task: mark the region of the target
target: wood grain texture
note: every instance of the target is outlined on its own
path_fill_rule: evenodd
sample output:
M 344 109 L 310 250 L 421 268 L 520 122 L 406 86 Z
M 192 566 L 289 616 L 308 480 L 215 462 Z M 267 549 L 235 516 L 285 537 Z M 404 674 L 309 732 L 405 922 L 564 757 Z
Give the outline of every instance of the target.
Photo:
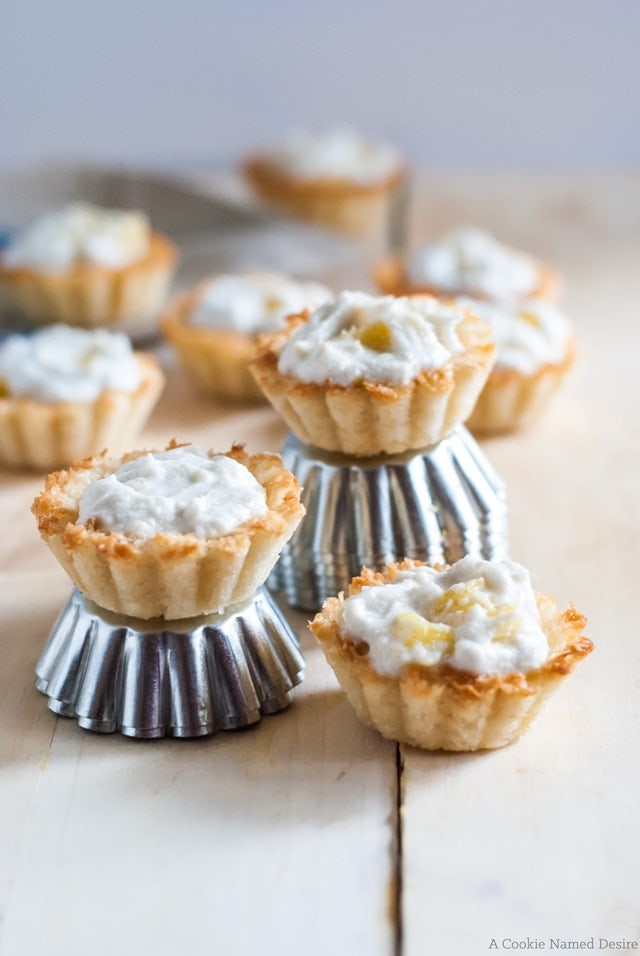
M 471 956 L 488 951 L 491 939 L 531 940 L 587 940 L 639 940 L 640 822 L 636 801 L 640 750 L 640 645 L 636 638 L 639 605 L 636 569 L 640 560 L 640 429 L 638 425 L 640 333 L 640 185 L 636 179 L 594 178 L 581 184 L 519 177 L 488 183 L 472 176 L 457 192 L 454 180 L 432 205 L 437 221 L 453 203 L 498 234 L 524 244 L 527 221 L 531 247 L 557 265 L 563 277 L 562 306 L 575 324 L 579 345 L 579 359 L 565 388 L 542 421 L 527 433 L 483 442 L 482 447 L 507 483 L 512 555 L 529 568 L 536 589 L 554 593 L 564 607 L 571 601 L 588 617 L 587 633 L 596 645 L 593 655 L 575 671 L 523 739 L 502 751 L 465 757 L 404 752 L 404 935 L 406 956 L 425 953 L 425 939 L 436 939 L 439 956 Z M 435 193 L 424 182 L 424 202 Z

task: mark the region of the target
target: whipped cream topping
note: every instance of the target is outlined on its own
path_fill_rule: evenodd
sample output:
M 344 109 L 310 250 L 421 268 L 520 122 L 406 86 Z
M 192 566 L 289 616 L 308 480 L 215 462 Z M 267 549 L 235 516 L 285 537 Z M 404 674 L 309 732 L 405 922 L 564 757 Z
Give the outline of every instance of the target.
M 129 339 L 125 334 L 101 329 L 89 330 L 58 325 L 44 328 L 29 335 L 12 334 L 0 346 L 0 381 L 12 397 L 24 397 L 46 402 L 93 401 L 106 389 L 130 392 L 138 388 L 141 378 L 141 371 Z
M 462 351 L 462 345 L 456 333 L 456 325 L 465 317 L 461 307 L 440 302 L 431 296 L 396 297 L 392 296 L 375 297 L 364 293 L 347 291 L 318 308 L 284 345 L 278 361 L 278 370 L 305 382 L 329 382 L 344 386 L 363 380 L 376 384 L 400 385 L 408 383 L 423 370 L 439 367 L 446 363 L 453 353 Z
M 531 374 L 545 364 L 561 362 L 565 358 L 571 335 L 571 325 L 566 316 L 551 302 L 542 298 L 525 299 L 514 302 L 490 302 L 460 297 L 457 302 L 491 324 L 497 349 L 496 367 L 515 369 L 525 374 Z
M 217 276 L 205 285 L 203 292 L 190 316 L 190 324 L 197 326 L 215 329 L 231 329 L 249 335 L 276 330 L 282 327 L 286 316 L 308 309 L 313 309 L 332 297 L 331 291 L 321 284 L 308 281 L 299 281 L 276 273 L 256 272 L 244 274 Z
M 225 455 L 210 456 L 196 444 L 143 455 L 123 464 L 114 472 L 89 484 L 80 501 L 78 522 L 85 525 L 91 518 L 100 531 L 118 532 L 130 538 L 143 539 L 153 537 L 156 533 L 173 534 L 194 534 L 201 537 L 215 537 L 229 533 L 248 520 L 266 514 L 266 491 L 244 465 Z
M 388 177 L 401 168 L 402 160 L 398 151 L 389 144 L 370 140 L 347 126 L 323 131 L 299 130 L 292 132 L 282 146 L 269 153 L 269 159 L 276 166 L 299 179 L 344 179 L 363 184 L 375 183 Z
M 520 565 L 510 560 L 490 562 L 467 555 L 445 571 L 423 566 L 400 572 L 394 582 L 365 588 L 345 601 L 340 632 L 349 640 L 368 643 L 370 664 L 380 674 L 396 677 L 407 664 L 430 666 L 445 664 L 475 674 L 494 674 L 525 673 L 542 665 L 548 656 L 548 641 L 542 629 L 528 572 Z
M 111 268 L 119 268 L 144 257 L 148 252 L 150 227 L 145 214 L 135 211 L 105 210 L 88 203 L 75 203 L 45 215 L 20 232 L 3 254 L 2 261 L 7 268 L 27 267 L 43 271 L 63 271 L 78 263 L 89 263 Z
M 411 282 L 418 285 L 426 284 L 443 292 L 477 295 L 495 299 L 509 299 L 531 295 L 538 284 L 538 267 L 531 257 L 499 242 L 487 232 L 476 228 L 464 227 L 451 232 L 438 242 L 415 251 L 408 261 L 407 272 Z

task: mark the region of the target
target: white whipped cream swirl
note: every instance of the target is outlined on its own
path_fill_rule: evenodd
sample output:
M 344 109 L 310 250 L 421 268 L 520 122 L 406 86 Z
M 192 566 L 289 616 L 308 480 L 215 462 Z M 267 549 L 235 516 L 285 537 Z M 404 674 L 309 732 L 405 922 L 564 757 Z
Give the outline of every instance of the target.
M 409 664 L 430 666 L 445 664 L 475 674 L 493 674 L 526 673 L 541 666 L 548 657 L 548 642 L 542 628 L 528 571 L 512 560 L 492 561 L 466 556 L 445 571 L 423 566 L 400 572 L 393 583 L 367 587 L 345 601 L 340 631 L 347 639 L 368 644 L 370 665 L 381 675 L 396 676 Z
M 148 539 L 157 533 L 172 534 L 194 534 L 201 537 L 213 537 L 227 534 L 250 519 L 264 514 L 268 511 L 265 490 L 244 465 L 225 455 L 208 456 L 198 445 L 188 445 L 162 452 L 148 453 L 123 464 L 114 472 L 89 484 L 80 501 L 78 522 L 83 524 L 93 518 L 98 529 L 107 532 L 118 532 L 132 539 Z
M 497 351 L 496 367 L 516 370 L 530 375 L 546 363 L 555 364 L 560 362 L 566 357 L 571 335 L 571 325 L 566 316 L 551 301 L 541 298 L 535 298 L 509 302 L 490 302 L 459 297 L 458 302 L 491 324 Z
M 191 325 L 214 329 L 231 329 L 247 335 L 252 335 L 276 330 L 284 325 L 284 319 L 288 315 L 315 308 L 333 295 L 328 288 L 318 283 L 307 281 L 299 281 L 277 273 L 256 272 L 244 274 L 221 275 L 212 279 L 204 286 L 203 291 L 189 318 Z
M 536 262 L 529 256 L 499 242 L 487 232 L 474 228 L 466 227 L 455 230 L 436 243 L 416 250 L 407 263 L 407 271 L 410 281 L 415 285 L 425 284 L 444 293 L 458 293 L 497 299 L 510 299 L 531 295 L 538 285 L 539 271 Z
M 3 254 L 2 261 L 6 268 L 27 267 L 42 271 L 65 271 L 77 263 L 90 263 L 109 268 L 119 268 L 144 257 L 148 253 L 150 228 L 146 216 L 139 211 L 105 210 L 88 203 L 75 203 L 45 215 L 17 234 Z
M 398 151 L 392 145 L 367 139 L 349 127 L 340 127 L 323 131 L 298 130 L 293 132 L 281 147 L 274 150 L 269 154 L 270 162 L 299 179 L 346 179 L 364 185 L 378 182 L 397 172 L 402 166 L 402 160 Z
M 407 384 L 423 370 L 442 367 L 454 353 L 462 351 L 462 345 L 456 333 L 456 327 L 465 315 L 460 307 L 443 303 L 430 296 L 395 297 L 391 296 L 374 297 L 364 293 L 347 291 L 318 308 L 285 344 L 279 357 L 278 370 L 305 382 L 330 382 L 344 387 L 363 379 L 374 384 L 400 385 Z
M 101 329 L 88 330 L 58 325 L 44 328 L 29 335 L 10 335 L 0 346 L 0 382 L 4 383 L 10 396 L 27 398 L 47 402 L 91 402 L 107 389 L 131 392 L 138 388 L 141 380 L 141 371 L 129 339 L 125 334 Z

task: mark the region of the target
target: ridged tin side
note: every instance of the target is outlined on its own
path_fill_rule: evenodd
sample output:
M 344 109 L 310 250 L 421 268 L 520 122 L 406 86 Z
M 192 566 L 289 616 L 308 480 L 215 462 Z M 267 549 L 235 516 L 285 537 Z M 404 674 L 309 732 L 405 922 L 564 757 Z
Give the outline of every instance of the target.
M 296 638 L 266 588 L 259 589 L 253 599 L 224 613 L 181 622 L 142 622 L 109 613 L 96 606 L 75 589 L 53 628 L 36 668 L 37 688 L 49 697 L 48 707 L 57 714 L 76 718 L 80 727 L 102 733 L 116 732 L 142 738 L 201 736 L 256 723 L 262 715 L 283 710 L 290 701 L 290 690 L 302 680 L 304 665 Z
M 504 485 L 469 432 L 462 427 L 431 449 L 406 455 L 363 460 L 326 453 L 300 442 L 289 434 L 281 451 L 285 466 L 295 474 L 303 488 L 302 499 L 308 512 L 283 552 L 268 582 L 273 590 L 282 591 L 289 605 L 307 610 L 319 609 L 325 598 L 345 589 L 363 565 L 376 568 L 407 557 L 437 563 L 451 563 L 469 553 L 490 559 L 507 555 L 507 517 Z

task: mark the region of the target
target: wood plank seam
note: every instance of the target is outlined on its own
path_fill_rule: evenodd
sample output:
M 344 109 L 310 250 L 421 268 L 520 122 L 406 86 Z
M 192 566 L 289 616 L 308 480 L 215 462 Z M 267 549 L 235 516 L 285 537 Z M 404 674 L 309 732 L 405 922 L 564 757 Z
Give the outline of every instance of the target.
M 393 855 L 394 865 L 393 911 L 395 931 L 394 940 L 394 956 L 402 956 L 403 950 L 403 901 L 402 897 L 403 887 L 403 813 L 404 791 L 404 759 L 403 750 L 401 744 L 396 744 L 396 786 L 394 816 L 394 851 Z

